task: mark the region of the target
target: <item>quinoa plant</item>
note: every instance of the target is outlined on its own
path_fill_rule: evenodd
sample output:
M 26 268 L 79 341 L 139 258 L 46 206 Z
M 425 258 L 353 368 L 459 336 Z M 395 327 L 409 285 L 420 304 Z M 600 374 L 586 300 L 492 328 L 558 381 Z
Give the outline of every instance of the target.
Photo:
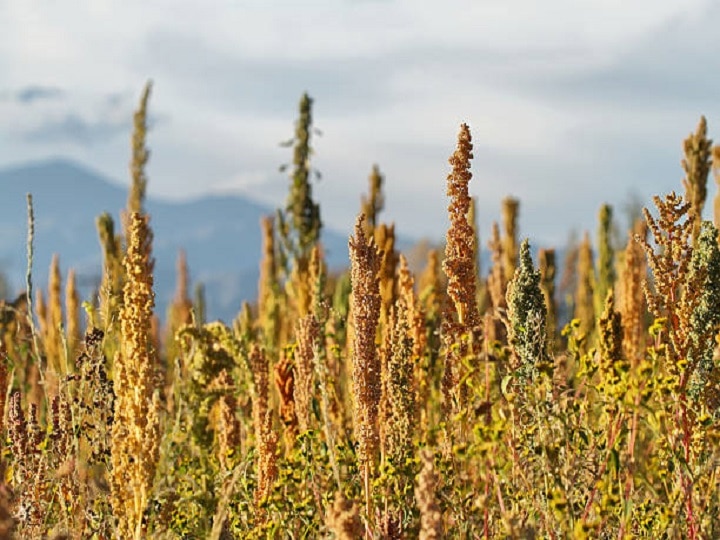
M 276 219 L 264 218 L 257 298 L 242 304 L 234 321 L 208 321 L 201 286 L 191 302 L 188 261 L 179 258 L 177 292 L 165 322 L 164 344 L 160 347 L 155 309 L 151 219 L 143 205 L 146 187 L 148 85 L 134 119 L 132 182 L 119 235 L 109 213 L 97 219 L 104 273 L 95 301 L 83 303 L 89 323 L 82 339 L 76 273 L 68 268 L 64 296 L 59 254 L 53 261 L 47 287 L 32 287 L 34 216 L 30 196 L 26 292 L 0 304 L 0 538 L 394 539 L 399 538 L 720 538 L 720 493 L 717 473 L 720 456 L 720 370 L 717 345 L 720 332 L 720 251 L 717 226 L 701 219 L 711 148 L 704 119 L 684 144 L 685 199 L 673 193 L 654 199 L 656 209 L 629 228 L 624 250 L 613 250 L 611 207 L 602 206 L 595 258 L 589 236 L 568 242 L 562 278 L 557 281 L 559 245 L 539 249 L 536 268 L 528 240 L 517 242 L 519 199 L 506 198 L 487 239 L 492 264 L 486 269 L 479 264 L 480 243 L 470 186 L 473 149 L 469 125 L 461 124 L 446 183 L 449 222 L 444 249 L 429 249 L 422 269 L 402 252 L 404 232 L 378 218 L 385 205 L 384 179 L 376 167 L 350 238 L 347 269 L 329 269 L 320 240 L 320 211 L 311 191 L 312 100 L 303 95 L 293 145 L 292 175 L 287 204 Z M 713 169 L 717 173 L 720 150 L 713 148 Z

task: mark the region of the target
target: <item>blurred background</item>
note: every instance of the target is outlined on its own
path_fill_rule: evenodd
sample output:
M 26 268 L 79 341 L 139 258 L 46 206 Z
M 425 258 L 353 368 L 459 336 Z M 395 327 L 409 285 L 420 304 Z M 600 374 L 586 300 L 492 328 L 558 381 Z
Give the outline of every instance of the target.
M 347 258 L 347 239 L 374 163 L 385 177 L 385 221 L 392 221 L 408 250 L 418 242 L 441 243 L 446 225 L 445 181 L 460 122 L 470 124 L 475 146 L 471 191 L 477 198 L 481 242 L 485 245 L 492 221 L 498 220 L 503 196 L 520 198 L 520 237 L 529 236 L 535 247 L 564 247 L 569 238 L 597 230 L 597 211 L 603 202 L 613 205 L 619 227 L 655 194 L 682 189 L 682 142 L 705 114 L 712 139 L 720 122 L 719 3 L 701 0 L 546 0 L 458 1 L 342 0 L 314 2 L 192 0 L 125 1 L 95 0 L 5 0 L 0 5 L 0 263 L 9 297 L 22 290 L 25 271 L 25 193 L 34 193 L 37 219 L 35 277 L 44 286 L 52 253 L 59 253 L 63 272 L 74 266 L 87 292 L 99 282 L 101 253 L 94 218 L 105 210 L 117 217 L 125 204 L 133 113 L 145 82 L 151 78 L 148 204 L 154 230 L 159 312 L 173 294 L 177 250 L 185 248 L 193 281 L 206 284 L 209 316 L 228 319 L 236 313 L 243 298 L 254 298 L 260 249 L 259 217 L 285 204 L 289 178 L 278 167 L 292 160 L 291 149 L 279 145 L 292 137 L 299 99 L 304 91 L 314 99 L 313 167 L 323 175 L 313 186 L 313 195 L 321 204 L 325 244 L 331 263 L 340 267 Z

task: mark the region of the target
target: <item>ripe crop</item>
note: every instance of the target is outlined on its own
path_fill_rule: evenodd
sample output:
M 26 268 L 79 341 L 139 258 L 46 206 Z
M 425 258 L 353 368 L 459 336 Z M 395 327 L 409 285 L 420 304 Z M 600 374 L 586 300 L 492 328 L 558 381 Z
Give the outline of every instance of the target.
M 0 320 L 0 428 L 4 434 L 0 467 L 0 538 L 295 538 L 384 539 L 407 538 L 720 538 L 720 348 L 720 252 L 717 223 L 702 220 L 708 175 L 720 162 L 720 150 L 711 146 L 704 118 L 684 146 L 685 194 L 659 196 L 629 232 L 624 248 L 613 245 L 613 208 L 601 205 L 596 247 L 588 236 L 566 255 L 561 277 L 555 250 L 541 250 L 535 262 L 529 241 L 517 238 L 520 200 L 507 198 L 488 243 L 493 265 L 483 274 L 478 267 L 480 243 L 471 196 L 473 145 L 469 125 L 461 125 L 447 180 L 449 223 L 444 250 L 429 250 L 426 268 L 416 276 L 396 246 L 394 225 L 382 222 L 384 176 L 374 166 L 348 246 L 348 270 L 329 273 L 322 251 L 320 207 L 312 198 L 312 99 L 303 95 L 295 134 L 287 205 L 262 223 L 263 247 L 257 300 L 243 305 L 232 323 L 206 322 L 202 302 L 189 300 L 186 260 L 179 259 L 177 293 L 161 328 L 154 310 L 152 220 L 144 209 L 148 86 L 135 116 L 132 150 L 132 185 L 119 231 L 106 213 L 97 219 L 104 271 L 98 305 L 85 304 L 88 322 L 83 339 L 74 273 L 68 273 L 65 296 L 57 258 L 47 288 L 34 291 L 29 273 L 27 295 L 3 305 Z M 29 197 L 29 256 L 32 260 L 32 201 Z

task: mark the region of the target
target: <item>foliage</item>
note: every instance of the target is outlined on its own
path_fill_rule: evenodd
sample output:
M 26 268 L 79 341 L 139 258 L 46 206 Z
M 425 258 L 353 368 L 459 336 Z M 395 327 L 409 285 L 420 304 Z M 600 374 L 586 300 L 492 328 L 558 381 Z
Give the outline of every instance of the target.
M 472 145 L 469 126 L 462 124 L 447 181 L 449 221 L 445 253 L 430 251 L 425 271 L 416 278 L 395 246 L 395 228 L 378 220 L 385 202 L 379 169 L 375 167 L 349 245 L 349 272 L 328 274 L 319 243 L 319 206 L 312 200 L 309 179 L 311 100 L 303 95 L 294 143 L 293 177 L 288 204 L 278 220 L 265 219 L 258 301 L 242 306 L 235 322 L 206 322 L 201 291 L 194 305 L 189 298 L 189 272 L 182 256 L 178 265 L 178 291 L 163 333 L 154 316 L 152 237 L 149 216 L 143 212 L 147 87 L 135 122 L 133 182 L 121 237 L 107 214 L 98 219 L 105 269 L 99 305 L 85 303 L 89 324 L 81 341 L 73 274 L 68 272 L 63 313 L 59 259 L 54 259 L 48 291 L 24 295 L 0 306 L 0 428 L 3 432 L 0 473 L 0 538 L 260 538 L 720 538 L 720 495 L 717 464 L 720 459 L 720 251 L 717 227 L 699 218 L 709 153 L 705 121 L 685 144 L 687 201 L 674 193 L 654 199 L 656 211 L 645 210 L 646 227 L 634 227 L 623 252 L 611 249 L 611 207 L 602 206 L 597 270 L 588 234 L 569 260 L 568 283 L 563 286 L 576 317 L 558 332 L 555 251 L 542 250 L 536 270 L 529 241 L 517 241 L 519 200 L 503 200 L 501 223 L 491 233 L 492 266 L 484 277 L 477 262 L 479 241 L 470 194 Z M 29 244 L 32 257 L 32 213 Z

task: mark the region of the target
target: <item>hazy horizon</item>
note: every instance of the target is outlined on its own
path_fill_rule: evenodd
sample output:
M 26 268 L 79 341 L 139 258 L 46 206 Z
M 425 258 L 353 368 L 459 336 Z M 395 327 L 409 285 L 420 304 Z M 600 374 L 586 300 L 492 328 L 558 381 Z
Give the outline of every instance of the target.
M 521 199 L 520 234 L 545 245 L 564 243 L 570 229 L 595 231 L 597 210 L 604 201 L 613 205 L 620 219 L 626 202 L 634 198 L 647 205 L 652 194 L 682 190 L 681 144 L 704 113 L 708 120 L 710 137 L 717 137 L 720 112 L 715 52 L 720 40 L 712 26 L 720 6 L 709 1 L 572 2 L 568 0 L 496 2 L 451 1 L 440 6 L 432 2 L 372 1 L 319 2 L 303 6 L 271 2 L 219 2 L 211 9 L 197 0 L 185 0 L 179 10 L 168 0 L 153 3 L 74 0 L 61 5 L 44 1 L 9 0 L 0 7 L 0 16 L 10 22 L 6 39 L 0 43 L 0 65 L 5 77 L 0 92 L 0 167 L 55 157 L 69 158 L 127 186 L 132 114 L 145 81 L 152 78 L 149 194 L 168 200 L 209 193 L 239 193 L 274 208 L 284 203 L 288 179 L 277 168 L 291 159 L 291 151 L 278 145 L 292 136 L 299 98 L 306 90 L 314 99 L 314 124 L 323 134 L 313 140 L 315 166 L 324 176 L 313 188 L 329 228 L 349 232 L 374 162 L 386 176 L 386 220 L 395 222 L 400 235 L 435 238 L 446 222 L 445 181 L 460 122 L 469 123 L 475 146 L 471 192 L 478 197 L 481 234 L 485 243 L 491 222 L 499 218 L 500 200 L 509 194 Z

